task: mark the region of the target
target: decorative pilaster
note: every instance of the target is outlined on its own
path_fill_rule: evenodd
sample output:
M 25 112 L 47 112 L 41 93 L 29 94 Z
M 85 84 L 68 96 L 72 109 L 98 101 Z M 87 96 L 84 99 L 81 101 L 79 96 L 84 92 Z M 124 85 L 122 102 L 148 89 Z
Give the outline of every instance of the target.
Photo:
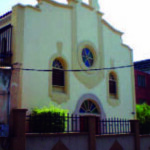
M 140 140 L 139 127 L 139 121 L 137 120 L 130 120 L 131 129 L 131 133 L 135 134 L 134 135 L 135 149 L 136 150 L 140 150 Z
M 11 113 L 12 113 L 11 118 L 12 116 L 10 127 L 10 138 L 11 136 L 10 143 L 10 148 L 8 149 L 13 150 L 26 150 L 26 140 L 25 131 L 26 117 L 26 113 L 27 109 L 13 109 Z
M 89 142 L 89 150 L 96 150 L 96 116 L 87 116 L 88 120 L 88 127 L 89 139 L 88 144 Z

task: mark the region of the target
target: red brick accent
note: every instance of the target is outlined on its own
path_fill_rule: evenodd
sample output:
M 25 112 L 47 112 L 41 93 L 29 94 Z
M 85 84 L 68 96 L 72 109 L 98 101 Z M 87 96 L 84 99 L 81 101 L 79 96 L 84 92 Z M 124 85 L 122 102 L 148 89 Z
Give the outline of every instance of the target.
M 116 140 L 110 149 L 111 150 L 123 150 L 123 148 L 117 140 Z
M 60 141 L 58 141 L 56 145 L 51 149 L 53 150 L 70 150 Z
M 139 105 L 140 101 L 138 100 L 142 99 L 147 101 L 145 102 L 150 105 L 150 91 L 149 93 L 150 89 L 150 74 L 137 70 L 134 71 L 135 75 L 135 82 L 136 96 L 136 104 L 137 102 Z M 146 86 L 144 87 L 139 87 L 138 84 L 138 75 L 141 75 L 145 77 L 146 82 Z
M 10 128 L 11 131 L 10 132 L 11 137 L 10 146 L 10 150 L 25 150 L 25 145 L 26 145 L 25 141 L 26 141 L 25 131 L 26 113 L 27 109 L 14 109 L 12 112 L 12 122 Z
M 87 116 L 88 118 L 88 127 L 89 139 L 88 144 L 89 142 L 89 150 L 96 150 L 96 116 Z
M 140 150 L 140 141 L 139 128 L 139 121 L 137 120 L 130 120 L 131 128 L 131 133 L 135 134 L 134 135 L 135 149 L 136 150 Z

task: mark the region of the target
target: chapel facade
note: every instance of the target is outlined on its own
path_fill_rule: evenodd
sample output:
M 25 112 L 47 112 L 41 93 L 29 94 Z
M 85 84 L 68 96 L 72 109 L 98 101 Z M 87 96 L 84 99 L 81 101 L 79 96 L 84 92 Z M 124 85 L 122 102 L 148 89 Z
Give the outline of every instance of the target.
M 131 119 L 135 118 L 135 100 L 134 77 L 133 67 L 115 68 L 122 66 L 128 66 L 133 64 L 132 59 L 132 50 L 126 45 L 122 43 L 121 37 L 123 33 L 114 28 L 102 18 L 103 15 L 100 11 L 98 0 L 89 0 L 89 4 L 82 3 L 82 0 L 68 0 L 68 4 L 62 4 L 49 0 L 38 0 L 38 4 L 35 6 L 26 6 L 18 4 L 12 8 L 12 11 L 0 18 L 0 58 L 6 54 L 9 58 L 4 66 L 8 66 L 12 67 L 10 83 L 10 108 L 28 108 L 29 111 L 36 107 L 41 107 L 51 105 L 60 106 L 64 109 L 68 109 L 70 113 L 81 115 L 91 114 L 100 116 L 102 118 L 107 118 L 114 117 Z

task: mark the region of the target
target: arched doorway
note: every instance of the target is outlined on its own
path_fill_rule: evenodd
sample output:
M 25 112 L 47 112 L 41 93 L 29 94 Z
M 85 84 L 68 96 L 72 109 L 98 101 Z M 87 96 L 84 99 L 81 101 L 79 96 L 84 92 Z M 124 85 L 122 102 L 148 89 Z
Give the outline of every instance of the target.
M 76 107 L 74 113 L 75 114 L 79 116 L 80 116 L 80 122 L 78 128 L 80 125 L 80 131 L 82 132 L 86 131 L 87 123 L 87 119 L 83 119 L 83 118 L 87 118 L 87 116 L 93 116 L 93 115 L 99 118 L 99 119 L 103 119 L 106 118 L 106 115 L 104 111 L 103 106 L 100 99 L 95 95 L 90 93 L 86 94 L 83 94 L 79 99 L 76 105 Z M 98 128 L 96 126 L 97 131 L 99 132 Z
M 98 133 L 99 131 L 98 122 L 100 119 L 100 110 L 97 103 L 93 100 L 89 99 L 87 99 L 81 104 L 79 112 L 80 114 L 80 131 L 82 132 L 86 132 L 88 129 L 88 118 L 90 115 L 95 116 L 96 116 L 96 124 L 95 122 L 96 126 L 96 132 Z

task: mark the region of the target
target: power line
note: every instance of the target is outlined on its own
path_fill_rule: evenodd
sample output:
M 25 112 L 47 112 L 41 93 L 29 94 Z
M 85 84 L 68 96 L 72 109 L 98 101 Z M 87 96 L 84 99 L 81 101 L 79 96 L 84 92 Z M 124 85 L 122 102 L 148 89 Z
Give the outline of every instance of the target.
M 120 66 L 114 67 L 105 68 L 91 69 L 77 69 L 67 70 L 63 69 L 65 70 L 61 69 L 62 71 L 71 72 L 75 72 L 90 71 L 98 71 L 107 70 L 111 70 L 120 69 L 133 67 L 135 65 L 128 65 L 124 66 Z M 38 69 L 24 68 L 20 68 L 6 67 L 0 67 L 0 70 L 15 70 L 30 71 L 45 72 L 51 72 L 54 70 L 52 69 L 48 70 L 50 69 Z

